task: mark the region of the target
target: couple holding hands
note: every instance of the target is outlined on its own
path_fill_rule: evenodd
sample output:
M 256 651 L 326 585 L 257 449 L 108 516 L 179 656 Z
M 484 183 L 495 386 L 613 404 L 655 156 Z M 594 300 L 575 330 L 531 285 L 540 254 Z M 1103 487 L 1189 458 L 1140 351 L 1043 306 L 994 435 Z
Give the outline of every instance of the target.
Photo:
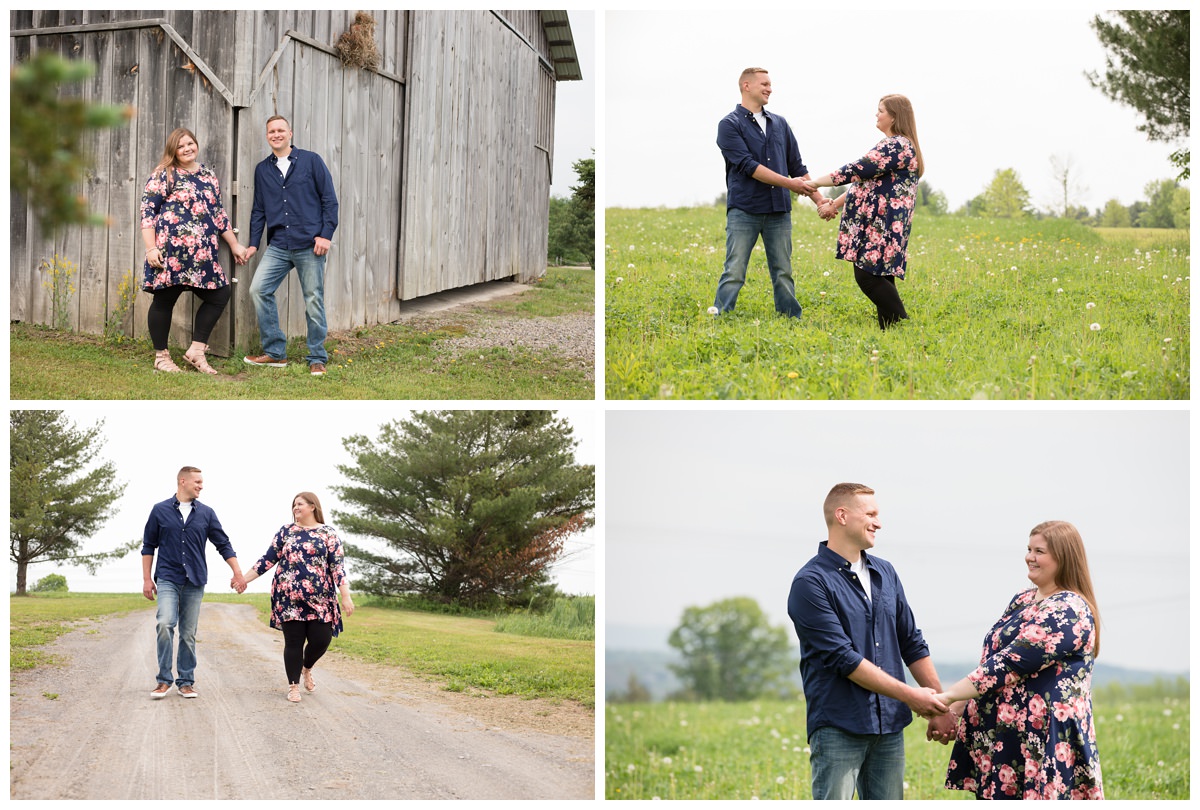
M 799 639 L 814 799 L 875 799 L 904 798 L 904 731 L 914 712 L 930 720 L 925 739 L 953 745 L 947 769 L 945 788 L 972 792 L 980 799 L 1103 799 L 1103 790 L 1091 703 L 1091 673 L 1099 645 L 1099 614 L 1081 536 L 1072 524 L 1061 521 L 1047 521 L 1032 528 L 1024 557 L 1031 587 L 1016 594 L 984 639 L 979 666 L 964 678 L 943 689 L 895 568 L 872 552 L 881 521 L 872 488 L 848 482 L 834 486 L 823 503 L 829 538 L 793 579 L 787 607 Z M 905 683 L 905 666 L 919 686 Z
M 156 623 L 158 676 L 151 698 L 165 698 L 174 682 L 183 698 L 198 698 L 195 686 L 196 652 L 195 639 L 207 575 L 205 548 L 210 541 L 233 571 L 230 587 L 242 594 L 249 583 L 276 566 L 271 592 L 271 626 L 284 634 L 284 665 L 289 687 L 287 699 L 295 704 L 301 701 L 300 682 L 310 694 L 317 688 L 311 670 L 343 628 L 342 618 L 355 610 L 344 568 L 342 543 L 332 527 L 325 524 L 320 502 L 312 492 L 301 492 L 292 500 L 292 521 L 278 530 L 265 554 L 243 575 L 231 543 L 213 509 L 198 500 L 204 484 L 200 469 L 185 465 L 177 475 L 177 494 L 153 506 L 145 528 L 142 548 L 143 594 L 149 600 L 157 599 Z M 178 656 L 176 661 L 174 637 L 178 627 Z M 150 572 L 157 552 L 157 565 Z
M 732 312 L 745 279 L 750 256 L 761 235 L 773 289 L 775 308 L 780 314 L 800 319 L 802 308 L 796 298 L 791 268 L 791 192 L 811 198 L 823 219 L 830 220 L 842 212 L 835 256 L 854 264 L 856 282 L 876 308 L 879 327 L 884 330 L 908 316 L 894 281 L 905 276 L 907 244 L 920 176 L 925 170 L 911 103 L 905 96 L 894 94 L 881 98 L 876 113 L 876 127 L 886 136 L 861 158 L 814 180 L 803 163 L 794 134 L 784 118 L 765 109 L 772 91 L 769 75 L 764 68 L 746 68 L 739 80 L 741 103 L 719 123 L 717 142 L 724 158 L 727 184 L 727 247 L 725 263 L 710 313 Z M 823 197 L 819 189 L 851 183 L 849 190 L 832 200 Z

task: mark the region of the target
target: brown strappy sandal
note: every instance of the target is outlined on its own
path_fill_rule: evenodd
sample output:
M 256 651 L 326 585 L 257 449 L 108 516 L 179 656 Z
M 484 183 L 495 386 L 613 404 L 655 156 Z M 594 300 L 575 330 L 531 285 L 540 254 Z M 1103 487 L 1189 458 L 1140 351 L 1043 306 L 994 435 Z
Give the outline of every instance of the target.
M 180 373 L 183 371 L 172 361 L 169 350 L 155 351 L 154 372 L 161 372 Z
M 207 344 L 193 342 L 192 346 L 183 354 L 183 359 L 199 371 L 211 375 L 216 375 L 220 372 L 210 366 L 206 359 Z M 198 351 L 198 356 L 193 356 Z

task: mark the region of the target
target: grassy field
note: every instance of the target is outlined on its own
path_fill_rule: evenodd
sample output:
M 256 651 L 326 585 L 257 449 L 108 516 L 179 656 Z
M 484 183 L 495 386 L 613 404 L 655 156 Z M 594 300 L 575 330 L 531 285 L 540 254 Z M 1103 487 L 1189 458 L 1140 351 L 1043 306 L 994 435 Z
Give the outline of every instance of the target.
M 347 622 L 347 631 L 334 640 L 331 649 L 371 662 L 398 666 L 442 683 L 446 690 L 459 692 L 480 690 L 491 693 L 573 701 L 594 708 L 594 642 L 554 640 L 495 632 L 495 620 L 431 614 L 371 606 L 368 598 Z M 14 670 L 55 664 L 39 647 L 65 632 L 83 627 L 96 617 L 138 609 L 150 611 L 154 606 L 140 595 L 112 594 L 10 597 L 10 668 Z M 265 594 L 240 595 L 206 594 L 205 601 L 253 604 L 265 623 L 269 621 L 269 596 Z
M 803 701 L 792 702 L 615 704 L 605 707 L 605 796 L 609 799 L 812 799 Z M 1092 696 L 1105 793 L 1107 799 L 1188 799 L 1190 787 L 1190 700 L 1187 682 L 1140 688 L 1109 687 Z M 943 788 L 950 748 L 924 740 L 925 721 L 916 720 L 906 731 L 905 799 L 970 799 L 973 795 Z
M 886 333 L 879 331 L 872 306 L 854 283 L 851 265 L 832 257 L 837 228 L 801 205 L 793 214 L 793 273 L 804 314 L 799 322 L 775 316 L 762 244 L 757 245 L 735 312 L 714 318 L 708 314 L 724 259 L 724 210 L 716 207 L 680 209 L 611 209 L 606 212 L 605 263 L 606 395 L 611 399 L 1185 399 L 1190 397 L 1189 351 L 1190 253 L 1188 231 L 1121 229 L 1095 230 L 1066 221 L 1014 221 L 916 215 L 910 244 L 907 280 L 898 283 L 911 319 Z
M 145 339 L 109 344 L 102 337 L 61 332 L 28 324 L 10 325 L 10 398 L 18 400 L 101 399 L 482 399 L 593 399 L 594 384 L 583 370 L 568 367 L 555 352 L 493 347 L 454 357 L 439 346 L 447 340 L 469 334 L 477 324 L 501 318 L 537 318 L 595 311 L 595 275 L 589 268 L 551 268 L 530 292 L 470 307 L 460 317 L 431 330 L 402 322 L 331 335 L 325 344 L 330 355 L 329 374 L 317 379 L 308 374 L 304 337 L 295 337 L 288 345 L 288 369 L 257 369 L 244 365 L 241 352 L 230 358 L 209 358 L 220 374 L 215 378 L 196 373 L 152 374 L 152 345 Z M 172 351 L 177 364 L 185 368 L 180 351 Z

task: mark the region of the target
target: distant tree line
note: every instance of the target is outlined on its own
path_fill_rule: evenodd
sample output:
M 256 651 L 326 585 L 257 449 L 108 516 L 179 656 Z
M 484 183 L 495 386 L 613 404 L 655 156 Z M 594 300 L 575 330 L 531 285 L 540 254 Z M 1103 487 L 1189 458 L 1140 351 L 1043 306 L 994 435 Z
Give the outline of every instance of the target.
M 579 179 L 578 185 L 572 186 L 572 196 L 568 198 L 550 197 L 549 205 L 548 261 L 553 264 L 585 264 L 594 267 L 595 240 L 595 162 L 594 157 L 575 161 L 573 167 Z

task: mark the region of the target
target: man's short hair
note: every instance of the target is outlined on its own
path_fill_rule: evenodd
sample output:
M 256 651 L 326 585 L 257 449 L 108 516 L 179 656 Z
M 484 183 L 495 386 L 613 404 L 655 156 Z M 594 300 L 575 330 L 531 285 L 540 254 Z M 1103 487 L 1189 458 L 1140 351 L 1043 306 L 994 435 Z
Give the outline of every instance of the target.
M 832 527 L 835 521 L 835 513 L 838 508 L 844 506 L 849 499 L 858 495 L 869 495 L 874 494 L 874 490 L 866 485 L 854 483 L 839 483 L 830 490 L 824 502 L 824 516 L 828 527 Z
M 743 70 L 739 79 L 738 84 L 739 91 L 741 90 L 743 83 L 752 79 L 755 74 L 762 73 L 769 73 L 767 69 L 759 67 L 750 67 Z
M 290 122 L 284 116 L 276 114 L 267 119 L 266 123 L 266 127 L 268 127 L 272 121 L 279 120 L 283 120 L 287 126 L 289 130 L 291 129 Z
M 199 468 L 192 466 L 184 466 L 179 471 L 177 475 L 177 481 L 187 475 L 193 473 L 199 473 L 203 472 Z

